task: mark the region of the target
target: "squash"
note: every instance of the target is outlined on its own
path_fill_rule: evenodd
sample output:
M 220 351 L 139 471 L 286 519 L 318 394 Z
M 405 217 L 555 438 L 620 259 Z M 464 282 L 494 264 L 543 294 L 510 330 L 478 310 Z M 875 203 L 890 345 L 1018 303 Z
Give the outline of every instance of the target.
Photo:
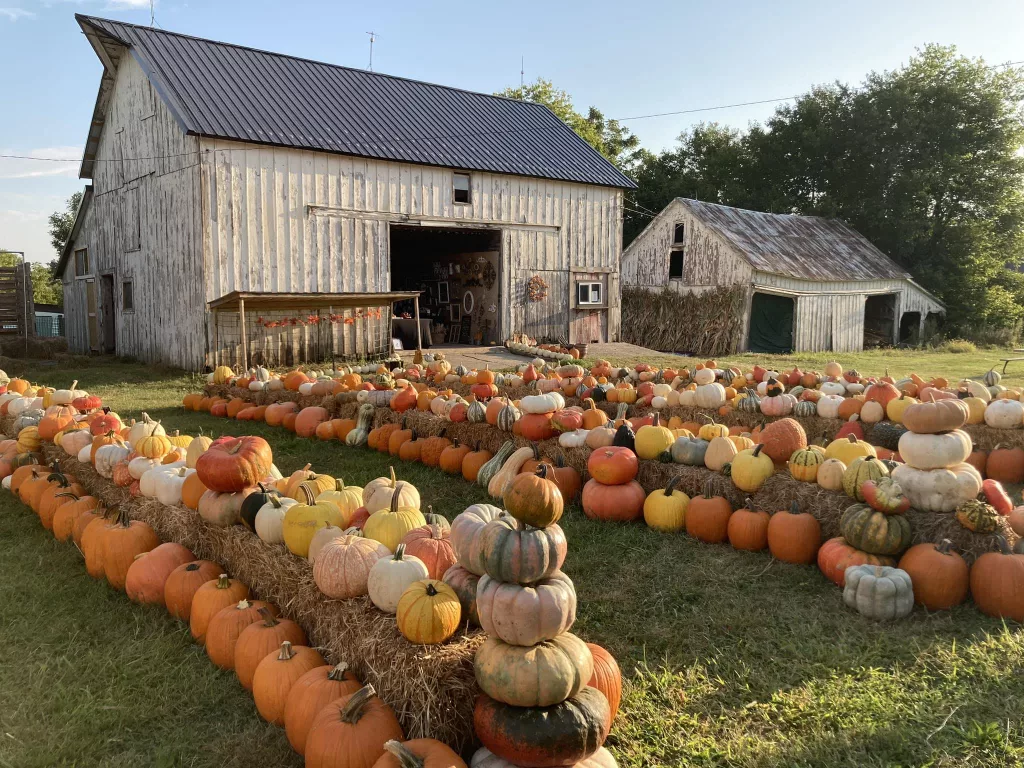
M 566 632 L 530 647 L 508 644 L 491 635 L 477 651 L 474 662 L 475 677 L 480 689 L 494 700 L 518 707 L 544 707 L 558 704 L 575 695 L 584 687 L 593 675 L 593 659 L 590 651 L 584 642 L 571 633 Z
M 356 427 L 349 432 L 345 438 L 346 445 L 357 447 L 366 445 L 372 425 L 376 408 L 368 403 L 364 403 L 358 408 L 356 419 Z
M 891 473 L 892 479 L 899 484 L 903 492 L 910 500 L 912 507 L 922 511 L 951 512 L 962 503 L 976 498 L 982 492 L 982 479 L 980 474 L 971 464 L 963 463 L 939 469 L 925 470 L 916 469 L 906 464 L 898 465 Z
M 501 467 L 490 479 L 487 484 L 488 494 L 493 498 L 502 498 L 506 488 L 519 473 L 523 464 L 533 456 L 533 448 L 525 447 L 512 452 Z M 481 475 L 485 469 L 481 468 Z
M 493 478 L 501 469 L 512 455 L 515 450 L 515 443 L 511 440 L 507 440 L 499 449 L 488 461 L 481 466 L 477 473 L 476 483 L 485 488 L 489 488 L 490 482 Z M 532 456 L 532 449 L 527 449 Z
M 731 463 L 738 453 L 737 447 L 733 441 L 728 437 L 719 436 L 713 438 L 707 446 L 704 456 L 704 465 L 709 469 L 716 472 L 721 472 L 726 464 Z
M 899 453 L 905 463 L 913 468 L 923 470 L 938 469 L 951 466 L 965 462 L 972 452 L 973 448 L 971 437 L 964 431 L 957 429 L 943 434 L 917 434 L 913 432 L 907 432 L 899 439 Z

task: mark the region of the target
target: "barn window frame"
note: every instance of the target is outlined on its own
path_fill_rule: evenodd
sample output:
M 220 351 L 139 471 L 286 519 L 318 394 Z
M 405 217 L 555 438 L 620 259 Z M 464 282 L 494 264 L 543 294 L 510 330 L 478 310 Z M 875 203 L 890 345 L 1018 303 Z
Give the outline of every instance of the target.
M 90 276 L 89 267 L 89 256 L 87 246 L 74 250 L 75 270 L 74 274 L 76 278 L 86 279 Z M 79 258 L 80 254 L 82 258 Z
M 453 193 L 452 195 L 453 203 L 457 205 L 472 205 L 472 181 L 470 173 L 462 172 L 453 172 Z M 460 179 L 465 179 L 465 189 L 461 189 L 458 183 Z M 460 199 L 460 193 L 464 193 L 464 199 Z
M 681 246 L 685 244 L 685 222 L 678 222 L 674 224 L 673 239 L 673 246 Z
M 133 280 L 124 278 L 121 282 L 121 313 L 128 314 L 134 313 L 134 291 Z
M 676 249 L 670 252 L 669 267 L 669 279 L 683 279 L 685 272 L 685 253 L 680 249 Z
M 577 306 L 585 307 L 604 306 L 604 296 L 603 285 L 602 281 L 582 280 L 576 283 L 576 302 Z M 582 298 L 586 289 L 586 299 Z

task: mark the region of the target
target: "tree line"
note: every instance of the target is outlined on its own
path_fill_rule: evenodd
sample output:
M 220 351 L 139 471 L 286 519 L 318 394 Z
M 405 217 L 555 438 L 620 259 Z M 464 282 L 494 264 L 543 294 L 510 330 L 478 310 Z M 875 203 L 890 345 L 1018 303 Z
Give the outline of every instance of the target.
M 681 133 L 674 147 L 656 154 L 642 148 L 636 135 L 592 106 L 586 115 L 576 112 L 568 95 L 545 80 L 501 94 L 546 103 L 573 129 L 639 185 L 626 195 L 625 246 L 650 222 L 642 210 L 659 211 L 676 196 L 767 212 L 790 213 L 841 218 L 864 235 L 948 305 L 947 334 L 977 336 L 980 329 L 1019 329 L 1024 311 L 1024 73 L 1014 67 L 996 67 L 958 54 L 955 47 L 931 45 L 919 50 L 901 69 L 868 75 L 860 86 L 838 83 L 816 87 L 792 102 L 779 106 L 765 122 L 742 129 L 718 123 L 701 123 Z

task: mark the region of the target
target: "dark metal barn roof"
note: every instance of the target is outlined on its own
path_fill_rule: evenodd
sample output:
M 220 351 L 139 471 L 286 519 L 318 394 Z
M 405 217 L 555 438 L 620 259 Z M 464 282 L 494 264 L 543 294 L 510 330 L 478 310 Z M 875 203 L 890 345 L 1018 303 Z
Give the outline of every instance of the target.
M 428 165 L 527 176 L 622 188 L 636 186 L 543 105 L 524 102 L 314 61 L 88 16 L 75 16 L 107 68 L 117 59 L 116 46 L 126 46 L 144 69 L 184 131 L 196 135 Z M 83 172 L 91 165 L 87 155 Z
M 682 198 L 678 198 L 680 203 L 737 249 L 755 270 L 803 280 L 818 281 L 837 281 L 911 278 L 909 274 L 862 235 L 839 220 L 808 216 L 764 213 Z

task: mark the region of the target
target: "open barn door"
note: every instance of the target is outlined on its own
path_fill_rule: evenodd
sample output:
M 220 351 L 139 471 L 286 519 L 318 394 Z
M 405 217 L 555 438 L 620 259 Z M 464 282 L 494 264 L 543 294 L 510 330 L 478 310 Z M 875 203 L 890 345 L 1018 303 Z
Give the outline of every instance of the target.
M 748 347 L 750 351 L 777 354 L 790 353 L 793 347 L 794 300 L 789 297 L 755 292 L 752 297 L 749 329 L 749 342 Z

